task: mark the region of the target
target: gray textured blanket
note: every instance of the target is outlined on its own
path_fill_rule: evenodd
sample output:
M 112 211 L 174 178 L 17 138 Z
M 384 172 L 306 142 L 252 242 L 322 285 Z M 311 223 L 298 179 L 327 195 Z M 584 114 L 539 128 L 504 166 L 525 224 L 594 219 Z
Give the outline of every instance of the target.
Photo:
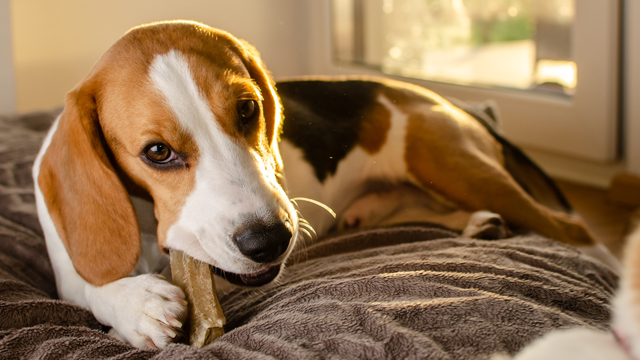
M 188 358 L 193 359 L 325 359 L 483 359 L 496 352 L 514 353 L 528 342 L 552 329 L 580 325 L 606 330 L 610 309 L 608 304 L 617 280 L 614 274 L 604 266 L 559 243 L 533 236 L 497 241 L 468 240 L 448 231 L 419 226 L 379 229 L 325 239 L 294 255 L 282 281 L 259 290 L 239 289 L 220 298 L 228 320 L 227 333 L 206 348 L 194 349 L 177 343 L 160 352 L 139 350 L 110 338 L 89 311 L 56 299 L 54 279 L 35 212 L 30 167 L 53 114 L 46 114 L 0 118 L 0 358 L 31 359 L 83 358 L 148 359 Z

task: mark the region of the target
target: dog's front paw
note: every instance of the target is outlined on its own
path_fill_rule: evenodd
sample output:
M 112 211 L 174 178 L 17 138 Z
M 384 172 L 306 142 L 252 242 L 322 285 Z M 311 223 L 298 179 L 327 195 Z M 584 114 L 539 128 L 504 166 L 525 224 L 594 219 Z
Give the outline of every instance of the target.
M 133 277 L 124 278 L 100 287 L 93 287 L 87 297 L 90 301 L 91 310 L 99 321 L 113 327 L 121 337 L 134 346 L 141 348 L 163 348 L 180 337 L 182 325 L 187 317 L 187 304 L 184 294 L 181 289 L 169 283 L 158 275 L 145 274 Z
M 487 211 L 476 211 L 470 216 L 468 223 L 462 232 L 462 236 L 472 238 L 488 240 L 494 240 L 507 238 L 512 235 L 502 217 L 498 214 Z

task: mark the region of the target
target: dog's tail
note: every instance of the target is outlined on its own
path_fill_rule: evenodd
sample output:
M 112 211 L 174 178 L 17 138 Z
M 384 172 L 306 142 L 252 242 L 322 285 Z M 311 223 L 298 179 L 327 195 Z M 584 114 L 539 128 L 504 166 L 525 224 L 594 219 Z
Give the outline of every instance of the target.
M 484 103 L 473 104 L 450 98 L 448 100 L 468 113 L 472 116 L 486 128 L 502 146 L 505 163 L 505 167 L 519 185 L 537 201 L 551 209 L 568 213 L 572 213 L 573 209 L 564 195 L 555 182 L 535 163 L 519 148 L 508 141 L 500 132 L 497 112 L 497 108 L 490 102 Z

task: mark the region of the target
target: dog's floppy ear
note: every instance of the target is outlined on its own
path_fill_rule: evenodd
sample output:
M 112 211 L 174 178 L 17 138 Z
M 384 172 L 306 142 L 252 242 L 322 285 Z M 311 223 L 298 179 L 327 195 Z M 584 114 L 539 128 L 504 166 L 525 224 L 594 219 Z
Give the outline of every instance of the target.
M 67 95 L 64 109 L 41 164 L 38 180 L 48 211 L 73 263 L 76 270 L 85 280 L 94 285 L 99 286 L 127 276 L 135 269 L 140 253 L 140 233 L 135 212 L 127 192 L 110 161 L 99 121 L 93 87 L 85 82 Z
M 266 122 L 267 139 L 270 146 L 279 155 L 277 144 L 278 144 L 282 121 L 282 106 L 276 91 L 274 82 L 270 74 L 264 65 L 257 50 L 245 41 L 240 40 L 244 51 L 242 55 L 243 63 L 256 83 L 260 88 L 263 99 L 263 109 Z M 280 167 L 281 163 L 278 157 L 276 160 Z

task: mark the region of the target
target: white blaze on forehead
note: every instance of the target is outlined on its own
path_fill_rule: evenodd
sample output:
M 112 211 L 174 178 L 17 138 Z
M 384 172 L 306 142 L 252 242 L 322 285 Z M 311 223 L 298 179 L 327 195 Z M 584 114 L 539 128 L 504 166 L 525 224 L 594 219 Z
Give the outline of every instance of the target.
M 151 66 L 149 75 L 153 84 L 164 96 L 165 100 L 176 116 L 180 124 L 192 135 L 199 146 L 206 145 L 221 144 L 228 140 L 223 137 L 222 130 L 204 97 L 193 79 L 189 65 L 185 56 L 180 51 L 172 50 L 165 54 L 156 56 Z M 214 139 L 210 139 L 211 135 L 219 135 Z
M 167 53 L 156 57 L 151 66 L 149 75 L 153 84 L 161 93 L 183 129 L 192 136 L 198 147 L 200 156 L 198 169 L 196 173 L 196 187 L 200 178 L 207 182 L 213 181 L 212 177 L 217 179 L 224 178 L 230 182 L 237 183 L 244 183 L 254 177 L 253 171 L 247 171 L 262 161 L 252 152 L 244 148 L 223 131 L 208 103 L 193 79 L 189 65 L 185 56 L 179 51 L 172 50 Z
M 247 259 L 240 254 L 230 238 L 248 217 L 268 219 L 285 206 L 290 215 L 293 211 L 283 191 L 277 184 L 274 170 L 264 171 L 269 167 L 253 150 L 245 148 L 223 131 L 208 103 L 193 79 L 187 58 L 180 52 L 173 50 L 155 58 L 150 69 L 149 76 L 152 83 L 160 93 L 184 130 L 192 136 L 199 150 L 199 158 L 196 166 L 194 188 L 187 198 L 176 223 L 172 224 L 167 233 L 167 246 L 181 250 L 198 259 L 230 271 L 245 273 Z

